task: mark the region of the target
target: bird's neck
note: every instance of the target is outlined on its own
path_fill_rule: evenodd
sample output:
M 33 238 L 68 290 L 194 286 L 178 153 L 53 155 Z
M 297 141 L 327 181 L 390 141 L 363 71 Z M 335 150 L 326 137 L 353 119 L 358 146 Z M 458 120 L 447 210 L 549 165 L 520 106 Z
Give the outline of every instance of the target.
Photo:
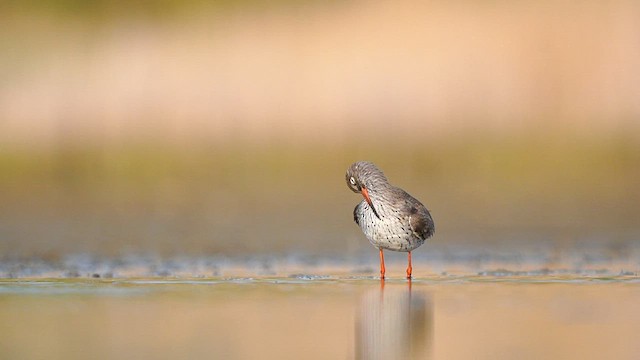
M 386 182 L 383 183 L 382 182 L 378 183 L 373 186 L 367 188 L 369 195 L 373 198 L 379 198 L 379 197 L 393 187 L 388 183 Z

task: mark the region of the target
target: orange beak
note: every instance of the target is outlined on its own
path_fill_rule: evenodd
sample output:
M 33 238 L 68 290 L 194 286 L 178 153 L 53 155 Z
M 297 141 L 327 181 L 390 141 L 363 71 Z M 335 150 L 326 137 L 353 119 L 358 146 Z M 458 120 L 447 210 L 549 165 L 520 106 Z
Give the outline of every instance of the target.
M 380 217 L 375 209 L 369 196 L 368 191 L 366 188 L 362 187 L 361 192 L 364 198 L 378 219 L 380 219 Z

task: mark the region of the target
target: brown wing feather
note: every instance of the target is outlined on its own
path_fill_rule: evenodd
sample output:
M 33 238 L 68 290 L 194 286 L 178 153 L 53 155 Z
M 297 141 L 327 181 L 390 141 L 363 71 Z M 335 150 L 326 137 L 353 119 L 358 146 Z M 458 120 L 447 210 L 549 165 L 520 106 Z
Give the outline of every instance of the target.
M 434 223 L 428 210 L 423 206 L 418 207 L 412 207 L 412 214 L 410 217 L 410 223 L 411 227 L 416 234 L 421 238 L 425 240 L 433 235 L 435 231 Z
M 409 221 L 411 227 L 414 233 L 419 237 L 425 240 L 433 235 L 435 231 L 435 226 L 430 213 L 426 207 L 421 202 L 414 198 L 403 190 L 396 187 L 396 191 L 400 192 L 406 196 L 396 197 L 402 200 L 401 206 L 406 212 L 410 214 Z

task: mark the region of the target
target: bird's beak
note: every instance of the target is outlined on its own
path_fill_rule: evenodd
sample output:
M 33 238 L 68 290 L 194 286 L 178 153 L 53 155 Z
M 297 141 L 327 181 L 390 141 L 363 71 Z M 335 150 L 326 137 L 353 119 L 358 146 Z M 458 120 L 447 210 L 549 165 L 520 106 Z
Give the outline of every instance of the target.
M 369 196 L 368 191 L 366 188 L 362 187 L 361 192 L 364 198 L 368 204 L 371 208 L 378 219 L 380 219 L 380 217 L 375 209 Z

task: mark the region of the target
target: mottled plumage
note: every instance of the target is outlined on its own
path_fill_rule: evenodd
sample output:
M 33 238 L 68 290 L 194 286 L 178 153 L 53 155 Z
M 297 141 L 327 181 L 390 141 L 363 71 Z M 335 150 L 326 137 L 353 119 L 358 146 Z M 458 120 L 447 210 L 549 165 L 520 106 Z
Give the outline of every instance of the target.
M 403 190 L 390 184 L 385 176 L 373 163 L 361 161 L 351 165 L 347 171 L 346 176 L 347 184 L 352 191 L 363 194 L 364 200 L 353 209 L 354 220 L 360 227 L 372 245 L 380 250 L 381 264 L 381 274 L 384 278 L 384 262 L 382 250 L 388 250 L 409 252 L 409 265 L 406 276 L 411 277 L 411 264 L 410 259 L 411 251 L 423 244 L 435 231 L 434 223 L 430 214 L 426 207 L 416 199 Z

